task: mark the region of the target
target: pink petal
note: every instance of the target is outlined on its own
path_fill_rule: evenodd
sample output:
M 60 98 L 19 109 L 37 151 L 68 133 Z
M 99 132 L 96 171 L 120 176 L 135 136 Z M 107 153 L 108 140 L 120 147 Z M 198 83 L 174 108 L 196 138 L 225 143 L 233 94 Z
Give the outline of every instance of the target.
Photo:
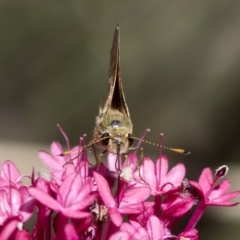
M 89 166 L 89 162 L 87 161 L 81 161 L 79 165 L 80 170 L 80 174 L 82 178 L 84 178 L 88 177 Z
M 191 197 L 185 198 L 180 197 L 176 197 L 175 199 L 171 197 L 169 197 L 165 199 L 162 205 L 163 212 L 164 216 L 170 217 L 168 216 L 175 217 L 179 217 L 183 215 L 190 210 L 195 203 L 195 199 Z
M 35 187 L 39 189 L 40 190 L 44 191 L 44 192 L 48 193 L 50 192 L 49 181 L 48 183 L 45 179 L 41 178 L 37 178 L 37 180 L 35 182 Z
M 147 221 L 147 228 L 148 234 L 151 240 L 155 240 L 164 239 L 164 230 L 163 225 L 160 221 L 156 216 L 151 216 L 149 219 L 148 223 Z
M 121 208 L 117 209 L 122 213 L 125 214 L 131 214 L 142 213 L 145 217 L 147 214 L 147 212 L 151 211 L 152 207 L 154 206 L 154 202 L 143 202 L 141 203 L 133 204 L 123 207 L 125 208 Z
M 236 206 L 240 204 L 240 202 L 211 202 L 206 204 L 209 206 L 220 206 L 229 207 Z
M 179 236 L 180 236 L 180 239 L 187 239 L 196 240 L 200 239 L 198 237 L 198 231 L 195 229 L 190 229 L 192 230 L 182 232 Z
M 53 157 L 53 156 L 48 153 L 44 151 L 39 151 L 38 156 L 46 166 L 50 168 L 51 170 L 55 172 L 56 171 L 63 171 L 63 165 L 59 163 L 60 162 Z
M 11 196 L 10 202 L 11 212 L 14 215 L 18 215 L 20 207 L 22 204 L 22 200 L 21 195 L 19 191 L 20 190 L 18 190 L 14 188 L 10 188 L 9 197 Z
M 138 158 L 137 157 L 136 153 L 132 152 L 134 153 L 130 153 L 127 158 L 125 162 L 124 163 L 124 167 L 126 166 L 130 167 L 131 170 L 134 171 L 136 170 L 137 165 L 139 162 Z
M 231 184 L 229 180 L 228 179 L 224 179 L 219 185 L 218 188 L 220 188 L 222 193 L 225 193 L 231 186 Z
M 68 207 L 71 208 L 73 210 L 80 210 L 84 209 L 88 206 L 92 204 L 97 197 L 97 194 L 91 194 L 89 195 L 80 201 L 72 203 L 71 206 Z
M 16 228 L 18 223 L 19 222 L 15 219 L 7 223 L 7 225 L 5 225 L 5 227 L 1 230 L 0 237 L 1 240 L 9 240 L 11 235 Z
M 111 171 L 116 172 L 116 165 L 117 155 L 115 154 L 109 153 L 107 157 L 107 165 L 109 170 Z M 120 169 L 122 168 L 120 165 Z
M 52 181 L 53 182 L 60 186 L 62 183 L 62 179 L 61 179 L 63 175 L 63 170 L 59 171 L 61 172 L 55 172 L 50 174 Z
M 112 235 L 111 236 L 109 239 L 110 240 L 130 240 L 129 236 L 126 232 L 122 232 L 120 231 Z
M 7 199 L 7 194 L 4 190 L 0 190 L 0 200 L 1 198 L 0 205 L 0 225 L 4 225 L 3 224 L 8 217 L 8 215 L 9 215 L 7 210 L 6 209 L 4 201 L 5 203 L 5 199 Z M 9 211 L 9 208 L 8 209 Z
M 49 195 L 42 191 L 36 188 L 32 187 L 31 186 L 28 190 L 30 195 L 32 196 L 41 203 L 46 206 L 55 211 L 60 211 L 61 207 L 62 208 L 61 204 L 54 199 Z
M 224 204 L 223 203 L 228 201 L 238 196 L 239 196 L 240 192 L 240 191 L 234 191 L 236 192 L 232 192 L 221 196 L 215 199 L 209 201 L 209 203 L 220 203 Z
M 138 229 L 142 230 L 141 227 L 145 230 L 143 232 L 147 234 L 147 233 L 146 229 L 142 227 L 142 226 L 139 222 L 132 220 L 128 221 L 131 223 L 132 227 L 136 228 L 134 229 Z
M 64 228 L 65 238 L 67 240 L 79 240 L 77 233 L 74 227 L 71 223 L 67 223 Z
M 50 147 L 50 151 L 52 155 L 56 156 L 62 154 L 63 153 L 63 149 L 60 143 L 58 142 L 52 142 Z
M 140 187 L 136 188 L 133 188 L 125 192 L 120 204 L 119 208 L 123 208 L 128 205 L 133 204 L 139 203 L 142 202 L 147 199 L 150 195 L 151 191 L 149 187 Z
M 0 200 L 1 198 L 0 205 L 0 212 L 2 216 L 6 215 L 7 216 L 18 216 L 19 212 L 19 209 L 22 203 L 22 199 L 20 193 L 16 188 L 12 187 L 7 187 L 5 188 L 0 190 Z
M 128 233 L 129 234 L 131 239 L 149 239 L 148 236 L 147 232 L 141 225 L 141 224 L 135 221 L 131 221 L 130 219 L 130 223 L 132 224 L 127 223 L 123 223 L 121 226 L 120 230 Z
M 143 164 L 143 176 L 144 180 L 148 183 L 151 189 L 155 190 L 156 188 L 156 183 L 157 185 L 156 179 L 155 166 L 153 162 L 150 158 L 145 158 Z
M 76 211 L 69 208 L 62 208 L 61 211 L 61 213 L 67 217 L 79 219 L 84 218 L 90 217 L 91 215 L 91 213 L 87 212 Z
M 60 176 L 59 176 L 63 182 L 69 175 L 70 175 L 75 173 L 76 171 L 74 164 L 71 162 L 67 163 L 66 163 L 63 168 L 64 168 L 63 173 L 62 171 Z M 56 172 L 55 173 L 56 175 Z
M 130 235 L 134 234 L 135 232 L 135 228 L 130 224 L 126 222 L 123 222 L 120 228 L 120 230 L 126 232 Z M 135 223 L 137 223 L 140 228 L 142 226 L 137 222 Z
M 73 199 L 73 204 L 77 202 L 83 201 L 91 192 L 93 185 L 92 179 L 88 179 L 87 181 L 80 190 L 78 194 L 74 200 Z
M 164 181 L 166 183 L 168 182 L 173 184 L 173 186 L 180 185 L 182 182 L 185 176 L 186 171 L 185 166 L 181 163 L 179 163 L 171 169 L 165 178 Z M 172 186 L 168 185 L 167 184 L 165 188 L 164 186 L 164 191 L 166 191 L 172 188 Z
M 136 219 L 140 222 L 146 222 L 147 219 L 154 214 L 154 211 L 153 206 L 156 204 L 153 202 L 145 202 L 141 205 L 143 205 L 143 211 L 138 215 Z M 151 203 L 151 204 L 152 205 L 148 204 Z
M 33 197 L 29 195 L 28 190 L 28 188 L 24 186 L 19 189 L 23 202 L 19 210 L 20 213 L 22 217 L 22 222 L 25 222 L 32 216 L 34 209 L 36 201 Z
M 68 207 L 72 204 L 72 203 L 77 197 L 82 186 L 82 180 L 81 176 L 77 173 L 72 173 L 74 174 L 71 174 L 66 178 L 62 184 L 59 189 L 59 193 L 58 200 L 60 200 L 59 197 L 61 198 L 63 202 L 63 206 Z
M 97 185 L 99 194 L 101 197 L 104 203 L 107 207 L 115 208 L 116 207 L 116 203 L 113 197 L 112 196 L 111 191 L 107 182 L 106 179 L 96 172 L 93 173 L 93 174 Z
M 205 168 L 202 172 L 199 178 L 199 184 L 201 187 L 204 193 L 204 195 L 206 194 L 211 187 L 213 183 L 213 178 L 212 173 L 210 168 Z
M 20 230 L 17 229 L 17 232 L 16 230 L 11 238 L 11 240 L 30 240 L 31 238 L 31 237 L 28 231 L 24 229 Z
M 157 180 L 158 184 L 162 184 L 162 182 L 163 182 L 168 170 L 168 159 L 164 156 L 162 156 L 161 159 L 157 159 L 156 166 L 156 172 Z
M 108 212 L 113 223 L 118 227 L 121 225 L 123 220 L 121 215 L 119 211 L 117 210 L 119 209 L 114 208 L 110 208 L 109 207 Z
M 213 189 L 209 197 L 209 199 L 214 199 L 220 196 L 226 192 L 231 186 L 231 184 L 229 180 L 228 179 L 224 179 L 220 184 Z
M 137 214 L 142 213 L 145 209 L 143 205 L 143 203 L 139 203 L 137 204 L 133 204 L 126 206 L 123 208 L 119 208 L 119 211 L 123 214 Z
M 20 177 L 20 173 L 19 171 L 14 164 L 15 163 L 13 163 L 9 160 L 6 161 L 2 164 L 0 173 L 0 177 L 5 180 L 8 180 L 16 184 L 19 177 Z
M 30 199 L 28 200 L 22 204 L 21 208 L 20 206 L 19 213 L 21 214 L 22 218 L 22 222 L 25 222 L 30 219 L 33 214 L 34 209 L 36 201 L 34 201 L 36 200 L 32 198 L 28 198 Z

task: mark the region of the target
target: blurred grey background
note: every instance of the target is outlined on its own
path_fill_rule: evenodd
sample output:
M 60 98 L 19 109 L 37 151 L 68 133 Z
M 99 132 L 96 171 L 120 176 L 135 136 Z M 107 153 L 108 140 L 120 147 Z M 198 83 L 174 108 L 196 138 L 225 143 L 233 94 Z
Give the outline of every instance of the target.
M 223 164 L 230 165 L 230 179 L 235 179 L 233 189 L 240 189 L 239 162 L 240 150 L 240 2 L 235 0 L 222 0 L 218 1 L 208 0 L 197 1 L 187 0 L 170 1 L 165 0 L 145 1 L 136 0 L 126 1 L 84 1 L 70 0 L 66 1 L 0 1 L 0 138 L 1 162 L 6 159 L 11 159 L 23 169 L 31 170 L 32 166 L 42 167 L 36 155 L 39 148 L 49 150 L 50 143 L 54 140 L 66 143 L 56 127 L 59 122 L 68 135 L 72 146 L 76 145 L 80 136 L 87 133 L 87 140 L 91 140 L 95 117 L 98 113 L 99 104 L 105 96 L 107 87 L 110 48 L 112 43 L 113 32 L 117 22 L 121 24 L 121 69 L 125 94 L 134 126 L 134 135 L 140 137 L 146 128 L 151 128 L 151 132 L 146 136 L 146 140 L 158 142 L 160 132 L 165 134 L 164 144 L 171 147 L 180 147 L 191 151 L 193 155 L 183 156 L 164 151 L 173 165 L 180 161 L 187 165 L 187 177 L 197 180 L 203 168 L 208 166 L 214 169 Z M 209 210 L 197 227 L 200 231 L 201 239 L 239 239 L 240 231 L 240 208 L 217 208 L 216 211 Z M 156 159 L 158 152 L 157 148 L 144 144 L 144 154 Z

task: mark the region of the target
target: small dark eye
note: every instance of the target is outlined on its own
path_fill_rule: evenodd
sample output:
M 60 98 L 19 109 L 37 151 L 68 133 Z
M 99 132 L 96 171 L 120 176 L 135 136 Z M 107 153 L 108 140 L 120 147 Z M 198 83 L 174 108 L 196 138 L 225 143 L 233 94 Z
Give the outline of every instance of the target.
M 108 145 L 109 144 L 110 134 L 107 132 L 105 132 L 102 136 L 101 138 L 105 138 L 101 141 L 103 145 Z
M 129 146 L 131 146 L 133 144 L 134 140 L 131 136 L 132 136 L 129 132 L 128 136 Z

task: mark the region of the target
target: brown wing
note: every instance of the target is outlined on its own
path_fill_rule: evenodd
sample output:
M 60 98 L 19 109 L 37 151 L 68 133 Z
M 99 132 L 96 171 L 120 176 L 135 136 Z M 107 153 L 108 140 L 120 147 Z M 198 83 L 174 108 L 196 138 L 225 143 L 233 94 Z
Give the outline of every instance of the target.
M 113 42 L 110 54 L 110 58 L 109 79 L 109 85 L 108 94 L 105 102 L 101 110 L 101 114 L 100 118 L 103 119 L 106 115 L 107 112 L 110 107 L 114 109 L 116 109 L 123 113 L 124 115 L 129 117 L 130 116 L 128 108 L 123 91 L 122 81 L 121 77 L 120 68 L 120 28 L 119 24 L 118 24 L 115 29 L 113 40 Z

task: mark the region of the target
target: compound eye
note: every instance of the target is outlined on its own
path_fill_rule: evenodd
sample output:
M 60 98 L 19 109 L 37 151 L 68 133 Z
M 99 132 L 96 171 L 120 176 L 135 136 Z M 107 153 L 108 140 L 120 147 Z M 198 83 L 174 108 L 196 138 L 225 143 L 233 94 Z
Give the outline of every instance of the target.
M 133 144 L 134 140 L 132 137 L 132 134 L 129 133 L 128 135 L 128 139 L 129 145 L 130 146 Z
M 106 132 L 101 136 L 101 138 L 105 138 L 100 142 L 104 145 L 107 146 L 109 144 L 110 134 L 107 132 Z

